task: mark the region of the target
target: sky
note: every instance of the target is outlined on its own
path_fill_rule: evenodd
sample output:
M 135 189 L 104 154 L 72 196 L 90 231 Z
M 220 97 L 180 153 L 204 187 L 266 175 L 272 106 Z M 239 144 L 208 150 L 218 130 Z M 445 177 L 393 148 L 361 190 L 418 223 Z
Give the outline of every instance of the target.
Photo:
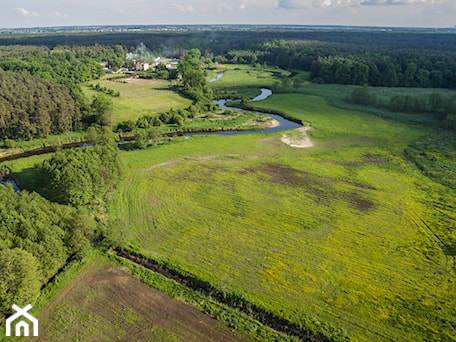
M 324 25 L 377 26 L 428 27 L 454 27 L 456 23 L 456 0 L 214 0 L 170 0 L 164 1 L 154 0 L 15 0 L 0 0 L 0 28 L 102 25 L 131 25 L 194 24 L 279 24 Z

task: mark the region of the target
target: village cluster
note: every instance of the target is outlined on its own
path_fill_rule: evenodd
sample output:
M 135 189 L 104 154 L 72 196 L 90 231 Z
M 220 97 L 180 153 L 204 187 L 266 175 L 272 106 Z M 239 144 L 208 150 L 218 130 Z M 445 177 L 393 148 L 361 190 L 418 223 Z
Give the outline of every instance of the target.
M 165 60 L 161 57 L 156 57 L 152 63 L 146 62 L 140 59 L 134 61 L 134 68 L 120 68 L 119 70 L 115 71 L 109 68 L 108 62 L 99 63 L 103 66 L 106 74 L 112 74 L 125 72 L 132 71 L 147 71 L 157 66 Z M 167 69 L 171 70 L 176 68 L 177 70 L 178 60 L 171 60 L 165 64 Z

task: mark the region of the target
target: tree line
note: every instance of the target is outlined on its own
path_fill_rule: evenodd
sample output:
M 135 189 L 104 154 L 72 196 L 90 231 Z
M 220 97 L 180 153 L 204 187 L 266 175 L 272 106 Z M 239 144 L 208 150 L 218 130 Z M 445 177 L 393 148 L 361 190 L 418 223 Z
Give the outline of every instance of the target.
M 21 193 L 15 193 L 11 187 L 0 186 L 0 250 L 0 313 L 4 314 L 10 312 L 12 304 L 22 305 L 33 303 L 38 296 L 42 285 L 50 278 L 71 258 L 81 259 L 90 248 L 90 241 L 93 237 L 95 232 L 95 222 L 86 211 L 50 202 L 36 193 L 29 193 L 25 191 Z
M 99 77 L 105 73 L 98 60 L 105 58 L 116 58 L 125 53 L 124 49 L 100 47 L 95 48 L 91 54 L 89 49 L 72 47 L 73 50 L 49 50 L 41 48 L 10 47 L 6 50 L 10 57 L 0 58 L 0 68 L 2 83 L 0 87 L 0 139 L 30 139 L 37 136 L 45 136 L 71 130 L 78 130 L 93 123 L 102 125 L 109 123 L 104 111 L 109 108 L 109 101 L 102 96 L 97 96 L 93 100 L 86 98 L 80 84 Z
M 431 113 L 434 118 L 438 120 L 443 128 L 452 130 L 456 130 L 456 95 L 444 95 L 441 93 L 435 92 L 425 96 L 412 94 L 398 94 L 391 96 L 387 102 L 379 101 L 375 93 L 365 86 L 363 87 L 357 87 L 352 90 L 349 100 L 352 104 L 371 106 L 383 107 L 393 112 L 406 113 L 412 114 L 415 113 Z
M 122 175 L 122 168 L 118 155 L 117 145 L 112 132 L 106 127 L 97 132 L 92 126 L 88 131 L 88 137 L 96 146 L 58 152 L 50 159 L 36 165 L 35 169 L 38 174 L 36 192 L 30 193 L 26 190 L 16 194 L 12 187 L 0 186 L 0 261 L 0 316 L 10 312 L 12 304 L 24 305 L 35 302 L 43 285 L 70 260 L 81 260 L 91 249 L 91 242 L 100 235 L 89 205 L 102 202 L 107 191 L 112 190 Z M 2 167 L 0 174 L 8 173 L 9 169 Z
M 401 46 L 399 42 L 391 38 L 391 50 L 380 50 L 370 45 L 362 45 L 316 42 L 304 40 L 294 40 L 288 41 L 282 40 L 252 45 L 249 49 L 229 51 L 224 57 L 214 57 L 219 62 L 252 64 L 256 63 L 274 65 L 284 68 L 299 70 L 310 71 L 312 80 L 317 83 L 327 83 L 395 87 L 448 88 L 456 88 L 456 51 L 447 48 L 441 50 L 423 49 L 415 50 Z M 411 34 L 411 38 L 419 38 Z
M 103 33 L 94 35 L 73 33 L 64 35 L 11 36 L 0 37 L 0 45 L 11 45 L 40 46 L 44 54 L 52 54 L 61 51 L 72 54 L 78 59 L 104 60 L 114 67 L 118 67 L 125 62 L 124 55 L 143 42 L 156 56 L 183 57 L 187 51 L 198 47 L 204 57 L 218 62 L 241 63 L 264 63 L 292 69 L 312 71 L 312 77 L 318 82 L 348 84 L 362 84 L 365 80 L 369 85 L 455 88 L 456 76 L 456 38 L 453 34 L 398 31 L 386 32 L 375 31 L 334 29 L 330 30 L 317 30 L 309 28 L 269 28 L 253 27 L 247 30 L 235 28 L 178 32 Z
M 447 88 L 456 88 L 456 61 L 431 60 L 423 56 L 419 58 L 395 58 L 390 56 L 380 55 L 364 54 L 364 55 L 353 57 L 320 57 L 312 63 L 311 70 L 311 77 L 314 82 L 323 83 L 349 84 L 391 87 Z

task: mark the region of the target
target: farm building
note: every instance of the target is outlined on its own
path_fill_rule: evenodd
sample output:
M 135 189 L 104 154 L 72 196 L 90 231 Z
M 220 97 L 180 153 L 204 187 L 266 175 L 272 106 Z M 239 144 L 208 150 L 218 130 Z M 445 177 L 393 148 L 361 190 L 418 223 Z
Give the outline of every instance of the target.
M 150 66 L 149 63 L 145 63 L 138 61 L 136 63 L 136 70 L 139 71 L 145 71 L 149 70 Z

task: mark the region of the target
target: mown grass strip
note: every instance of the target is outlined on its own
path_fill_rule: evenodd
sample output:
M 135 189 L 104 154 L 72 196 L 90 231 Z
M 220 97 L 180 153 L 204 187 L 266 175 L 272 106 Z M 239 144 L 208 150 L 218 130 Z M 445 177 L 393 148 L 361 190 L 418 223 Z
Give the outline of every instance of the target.
M 245 333 L 251 334 L 252 330 L 245 331 L 245 325 L 233 324 L 238 320 L 245 320 L 248 316 L 248 321 L 258 322 L 265 326 L 270 327 L 265 331 L 269 333 L 269 329 L 274 330 L 291 338 L 290 341 L 295 337 L 305 341 L 323 342 L 336 341 L 349 341 L 350 339 L 346 333 L 327 324 L 318 325 L 311 319 L 300 326 L 276 315 L 252 303 L 236 294 L 224 292 L 217 289 L 206 281 L 199 279 L 188 273 L 184 273 L 177 270 L 164 263 L 137 253 L 123 249 L 115 250 L 117 258 L 127 259 L 137 265 L 139 265 L 151 270 L 158 276 L 157 273 L 169 281 L 174 281 L 186 289 L 185 293 L 190 290 L 191 296 L 187 299 L 194 300 L 194 293 L 206 300 L 211 300 L 203 305 L 200 304 L 200 308 L 205 312 L 215 318 L 220 319 L 229 325 Z M 168 289 L 159 288 L 155 287 L 158 289 L 171 295 L 175 295 L 175 289 L 168 293 Z M 234 318 L 232 314 L 233 309 L 237 312 Z M 214 303 L 218 303 L 214 312 Z M 224 314 L 219 314 L 222 307 Z M 261 333 L 261 338 L 267 337 Z M 276 341 L 283 341 L 274 337 Z M 215 311 L 216 316 L 212 316 Z

